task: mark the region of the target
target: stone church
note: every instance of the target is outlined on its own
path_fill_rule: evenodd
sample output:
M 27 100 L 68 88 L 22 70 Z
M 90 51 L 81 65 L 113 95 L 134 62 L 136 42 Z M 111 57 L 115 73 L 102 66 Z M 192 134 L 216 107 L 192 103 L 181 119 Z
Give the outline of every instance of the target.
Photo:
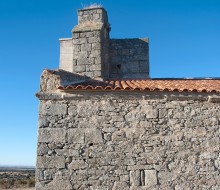
M 214 79 L 150 79 L 149 74 L 149 50 L 148 39 L 110 39 L 109 34 L 111 29 L 106 10 L 100 7 L 78 10 L 78 25 L 73 28 L 71 38 L 60 39 L 60 65 L 58 70 L 44 70 L 40 79 L 40 90 L 36 95 L 40 102 L 37 153 L 36 180 L 36 190 L 155 190 L 166 190 L 205 189 L 216 190 L 220 188 L 220 80 Z

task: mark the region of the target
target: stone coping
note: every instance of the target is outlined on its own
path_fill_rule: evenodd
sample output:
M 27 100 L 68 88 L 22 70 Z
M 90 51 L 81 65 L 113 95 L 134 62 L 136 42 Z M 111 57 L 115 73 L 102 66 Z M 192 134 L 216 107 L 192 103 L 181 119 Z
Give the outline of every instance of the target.
M 79 99 L 83 98 L 84 99 L 100 99 L 107 98 L 111 99 L 113 97 L 128 99 L 141 99 L 148 100 L 156 99 L 154 100 L 162 99 L 165 101 L 198 101 L 205 102 L 220 103 L 220 94 L 217 95 L 216 93 L 211 94 L 203 93 L 178 93 L 166 92 L 168 93 L 162 92 L 148 92 L 126 91 L 111 91 L 107 92 L 99 91 L 91 91 L 87 92 L 83 91 L 71 92 L 62 92 L 58 90 L 55 92 L 39 92 L 35 94 L 38 99 L 43 100 L 64 100 Z
M 60 38 L 59 41 L 65 41 L 72 40 L 74 38 Z
M 92 22 L 88 22 L 86 23 L 80 24 L 76 26 L 72 29 L 72 32 L 85 32 L 98 31 L 102 30 L 103 26 L 103 23 L 96 23 Z
M 100 6 L 101 7 L 93 7 L 89 8 L 91 7 L 80 9 L 77 10 L 78 12 L 91 10 L 100 9 L 104 10 L 106 12 L 105 8 Z

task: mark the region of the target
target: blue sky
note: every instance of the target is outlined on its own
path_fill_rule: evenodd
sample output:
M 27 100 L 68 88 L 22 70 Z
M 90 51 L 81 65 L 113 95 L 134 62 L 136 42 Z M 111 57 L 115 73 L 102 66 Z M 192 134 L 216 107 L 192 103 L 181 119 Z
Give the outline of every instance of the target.
M 220 77 L 220 0 L 141 0 L 137 1 L 121 0 L 101 0 L 99 1 L 73 0 L 6 0 L 0 2 L 0 62 L 1 68 L 0 81 L 1 93 L 0 103 L 1 107 L 0 112 L 0 165 L 26 165 L 31 166 L 35 165 L 37 136 L 37 127 L 38 101 L 34 95 L 39 90 L 39 78 L 43 69 L 48 68 L 54 69 L 59 67 L 59 38 L 71 37 L 71 30 L 73 26 L 77 24 L 77 19 L 76 10 L 82 8 L 82 4 L 87 5 L 94 2 L 102 4 L 108 12 L 109 18 L 112 27 L 111 38 L 118 38 L 150 37 L 150 73 L 151 77 Z

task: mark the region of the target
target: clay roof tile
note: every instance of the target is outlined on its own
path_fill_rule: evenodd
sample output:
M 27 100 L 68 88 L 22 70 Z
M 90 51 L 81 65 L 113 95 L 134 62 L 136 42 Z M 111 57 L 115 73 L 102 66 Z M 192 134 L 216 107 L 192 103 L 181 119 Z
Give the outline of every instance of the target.
M 220 79 L 150 79 L 142 80 L 144 79 L 138 80 L 135 79 L 131 80 L 111 80 L 105 81 L 87 80 L 87 81 L 76 84 L 65 86 L 61 86 L 57 89 L 64 90 L 100 90 L 104 91 L 107 90 L 138 90 L 143 91 L 141 90 L 150 91 L 166 91 L 177 92 L 175 91 L 182 92 L 199 92 L 204 93 L 202 92 L 208 93 L 213 92 L 220 93 Z

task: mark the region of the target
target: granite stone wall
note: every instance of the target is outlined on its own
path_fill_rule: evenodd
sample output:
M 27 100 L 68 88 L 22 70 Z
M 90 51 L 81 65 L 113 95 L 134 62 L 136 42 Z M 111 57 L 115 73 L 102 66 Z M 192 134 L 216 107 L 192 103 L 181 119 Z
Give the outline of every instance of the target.
M 48 96 L 44 93 L 37 96 L 41 101 L 39 109 L 39 130 L 37 154 L 36 190 L 123 190 L 168 189 L 180 190 L 185 189 L 220 189 L 220 129 L 220 102 L 212 102 L 208 96 L 200 97 L 196 93 L 184 98 L 182 94 L 175 97 L 161 93 L 149 95 L 135 92 L 110 93 L 82 93 L 78 92 L 73 94 L 52 94 Z
M 149 52 L 148 39 L 146 38 L 144 39 L 111 39 L 110 42 L 110 78 L 130 78 L 128 79 L 135 78 L 149 78 Z
M 72 31 L 72 38 L 68 39 L 60 39 L 60 68 L 67 71 L 87 76 L 93 78 L 104 78 L 108 72 L 106 64 L 108 63 L 108 49 L 109 33 L 110 27 L 108 23 L 108 19 L 106 11 L 102 8 L 98 8 L 94 9 L 84 9 L 78 11 L 78 25 L 75 26 Z
M 81 24 L 89 22 L 104 23 L 108 24 L 108 18 L 107 13 L 104 8 L 100 7 L 96 7 L 98 8 L 89 8 L 78 10 L 78 24 Z
M 85 75 L 89 77 L 97 77 L 95 76 L 101 77 L 101 52 L 102 54 L 101 47 L 101 31 L 95 31 L 93 32 L 84 32 L 74 33 L 73 40 L 73 47 L 74 51 L 73 54 L 75 65 L 73 68 L 73 72 Z

